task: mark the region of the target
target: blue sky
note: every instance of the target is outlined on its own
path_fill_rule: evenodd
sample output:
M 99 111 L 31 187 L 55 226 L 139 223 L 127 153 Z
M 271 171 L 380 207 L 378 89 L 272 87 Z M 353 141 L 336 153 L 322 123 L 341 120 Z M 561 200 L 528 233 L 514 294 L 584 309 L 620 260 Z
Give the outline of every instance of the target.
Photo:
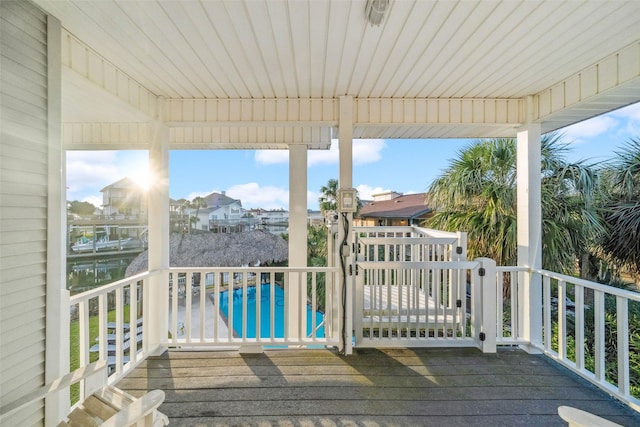
M 288 209 L 288 151 L 272 150 L 204 150 L 192 151 L 170 151 L 170 196 L 175 199 L 182 198 L 191 199 L 195 196 L 224 191 L 231 197 L 241 200 L 244 208 Z M 353 182 L 363 200 L 378 192 L 393 190 L 405 194 L 426 191 L 431 183 L 447 166 L 461 148 L 473 140 L 442 139 L 438 140 L 354 140 L 354 159 Z M 68 151 L 67 156 L 67 199 L 88 201 L 98 206 L 102 203 L 100 189 L 126 176 L 145 185 L 149 158 L 145 151 Z M 631 138 L 640 138 L 640 102 L 628 107 L 577 124 L 563 129 L 564 141 L 572 145 L 566 157 L 569 161 L 585 160 L 593 162 L 611 159 L 618 148 Z M 320 189 L 329 179 L 338 177 L 338 159 L 337 142 L 333 143 L 331 150 L 309 151 L 308 194 L 308 208 L 317 209 Z

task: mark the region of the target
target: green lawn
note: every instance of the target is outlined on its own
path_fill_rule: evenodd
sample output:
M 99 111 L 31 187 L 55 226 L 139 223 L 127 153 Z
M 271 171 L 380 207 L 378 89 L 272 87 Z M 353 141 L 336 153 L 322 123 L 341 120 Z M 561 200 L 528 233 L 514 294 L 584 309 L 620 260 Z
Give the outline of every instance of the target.
M 70 324 L 70 370 L 72 371 L 80 367 L 79 362 L 79 338 L 80 329 L 78 320 L 73 320 Z M 98 316 L 89 316 L 89 347 L 95 344 L 99 333 Z M 79 384 L 76 384 L 71 387 L 71 402 L 73 404 L 79 400 Z M 110 310 L 107 315 L 107 321 L 115 321 L 116 317 L 116 310 Z M 129 304 L 124 307 L 123 319 L 128 319 L 130 314 Z M 98 358 L 98 352 L 94 353 L 90 353 L 90 362 L 95 362 Z

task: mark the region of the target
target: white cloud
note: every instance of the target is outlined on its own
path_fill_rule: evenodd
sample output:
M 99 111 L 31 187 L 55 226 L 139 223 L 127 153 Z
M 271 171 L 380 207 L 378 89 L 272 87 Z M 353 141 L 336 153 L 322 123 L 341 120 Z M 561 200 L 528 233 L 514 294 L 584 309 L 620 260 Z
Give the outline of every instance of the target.
M 353 164 L 356 165 L 369 163 L 373 163 L 381 159 L 381 150 L 386 147 L 384 140 L 378 139 L 355 139 L 353 142 Z M 339 153 L 338 140 L 333 140 L 329 150 L 308 150 L 308 166 L 320 164 L 339 164 Z M 255 154 L 255 161 L 259 164 L 265 164 L 263 165 L 288 163 L 289 157 L 287 150 L 257 150 Z
M 373 200 L 373 195 L 388 192 L 393 190 L 381 188 L 383 187 L 372 187 L 366 184 L 362 184 L 356 187 L 358 195 L 361 200 Z
M 384 140 L 378 139 L 362 139 L 353 141 L 353 161 L 354 165 L 370 163 L 374 163 L 382 158 L 381 152 L 386 146 Z
M 226 194 L 230 197 L 241 200 L 244 209 L 259 207 L 267 209 L 288 208 L 289 198 L 289 191 L 281 187 L 269 186 L 260 186 L 260 184 L 252 182 L 253 183 L 237 184 L 229 187 Z
M 620 122 L 609 115 L 603 115 L 566 127 L 562 130 L 570 141 L 577 143 L 584 139 L 593 138 L 613 130 L 620 125 Z
M 611 113 L 611 115 L 619 118 L 626 121 L 626 126 L 623 130 L 622 128 L 620 133 L 623 139 L 627 139 L 629 137 L 637 138 L 640 134 L 640 101 L 639 103 L 633 104 L 629 106 L 615 111 Z
M 628 106 L 614 111 L 610 113 L 611 116 L 618 117 L 630 120 L 640 121 L 640 102 L 636 103 Z
M 378 139 L 353 139 L 353 164 L 357 165 L 377 162 L 382 158 L 381 153 L 382 149 L 386 147 L 384 140 Z M 309 157 L 308 162 L 309 166 L 317 164 L 339 164 L 339 147 L 338 140 L 333 140 L 329 150 L 314 150 L 309 152 Z
M 319 199 L 322 194 L 321 192 L 313 191 L 308 191 L 307 194 L 307 204 L 309 209 L 316 210 L 320 210 L 319 203 Z
M 127 176 L 140 184 L 148 180 L 148 154 L 144 151 L 67 151 L 66 175 L 67 179 L 67 200 L 85 200 L 90 199 L 95 200 L 101 197 L 99 190 Z M 102 203 L 101 199 L 98 205 Z
M 259 164 L 267 165 L 274 164 L 288 163 L 289 159 L 289 154 L 287 150 L 256 150 L 255 155 L 255 161 Z
M 114 151 L 67 151 L 67 164 L 66 168 L 67 172 L 68 199 L 75 200 L 78 198 L 78 193 L 88 189 L 101 188 L 126 176 L 118 169 L 116 158 L 118 154 Z

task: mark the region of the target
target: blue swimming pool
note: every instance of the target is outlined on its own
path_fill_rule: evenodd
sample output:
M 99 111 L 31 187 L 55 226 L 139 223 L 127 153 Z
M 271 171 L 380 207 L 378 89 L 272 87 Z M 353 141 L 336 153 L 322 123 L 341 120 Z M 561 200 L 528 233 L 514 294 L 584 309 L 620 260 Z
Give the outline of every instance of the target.
M 260 338 L 268 338 L 270 335 L 270 310 L 271 288 L 271 284 L 262 284 L 260 288 Z M 274 286 L 274 307 L 275 311 L 274 324 L 274 338 L 284 338 L 284 290 L 278 286 Z M 247 338 L 256 338 L 256 286 L 247 287 Z M 243 288 L 233 290 L 233 327 L 236 337 L 242 337 L 242 325 L 243 311 L 242 306 Z M 229 310 L 228 304 L 229 300 L 228 291 L 224 291 L 220 293 L 220 310 L 227 319 Z M 311 330 L 313 323 L 312 317 L 313 312 L 311 306 L 307 305 L 307 336 L 311 334 Z M 320 312 L 316 312 L 316 325 L 320 325 L 324 319 L 324 315 Z M 321 326 L 316 333 L 316 337 L 324 337 L 324 326 Z

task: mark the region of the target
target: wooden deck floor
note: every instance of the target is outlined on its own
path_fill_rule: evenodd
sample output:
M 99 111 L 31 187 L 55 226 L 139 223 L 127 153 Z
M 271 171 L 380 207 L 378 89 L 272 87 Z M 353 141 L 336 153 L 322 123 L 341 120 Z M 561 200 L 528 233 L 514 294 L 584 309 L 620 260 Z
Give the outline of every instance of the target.
M 486 355 L 474 349 L 358 349 L 354 355 L 345 357 L 332 350 L 267 350 L 264 354 L 244 355 L 229 351 L 207 352 L 186 352 L 172 351 L 147 360 L 119 383 L 118 387 L 138 396 L 155 387 L 165 391 L 166 399 L 160 409 L 170 418 L 170 426 L 367 426 L 541 426 L 566 425 L 557 415 L 557 406 L 568 405 L 589 411 L 626 426 L 640 426 L 640 414 L 621 404 L 544 356 L 529 355 L 519 350 L 503 349 L 496 354 Z

